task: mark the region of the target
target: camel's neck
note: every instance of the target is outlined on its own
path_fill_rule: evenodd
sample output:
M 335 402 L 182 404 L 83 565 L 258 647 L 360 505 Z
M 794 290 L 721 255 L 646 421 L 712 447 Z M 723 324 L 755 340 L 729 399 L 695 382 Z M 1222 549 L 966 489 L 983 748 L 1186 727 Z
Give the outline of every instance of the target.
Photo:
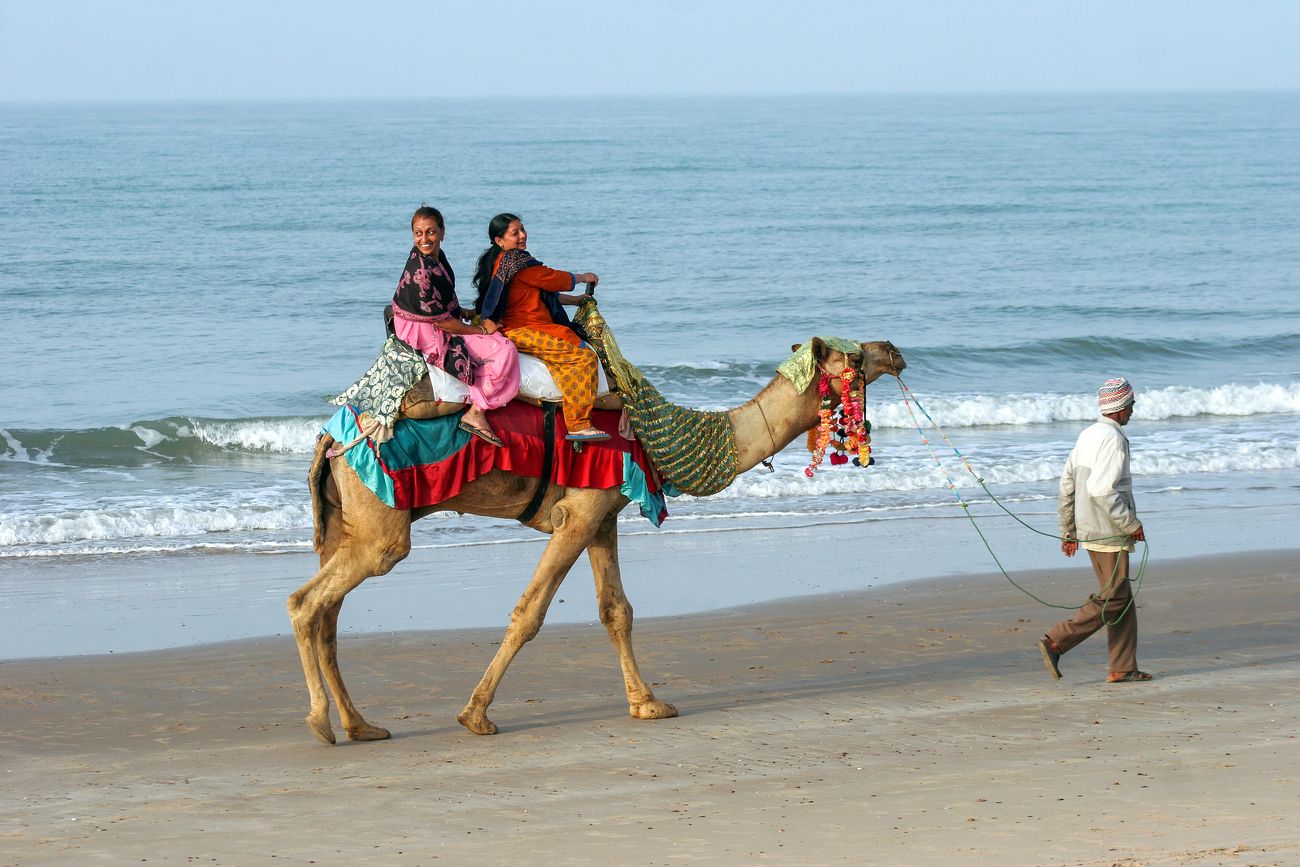
M 782 449 L 817 423 L 820 398 L 814 383 L 800 395 L 786 377 L 778 374 L 757 396 L 745 404 L 728 412 L 734 435 L 736 453 L 737 473 L 744 472 Z

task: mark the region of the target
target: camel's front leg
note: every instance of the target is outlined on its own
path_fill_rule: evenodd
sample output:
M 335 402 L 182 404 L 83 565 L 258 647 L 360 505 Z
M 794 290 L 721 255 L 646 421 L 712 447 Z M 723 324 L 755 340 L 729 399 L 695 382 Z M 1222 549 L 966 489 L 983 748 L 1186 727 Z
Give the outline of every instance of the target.
M 601 620 L 618 652 L 631 716 L 638 719 L 660 719 L 677 716 L 677 709 L 673 705 L 656 699 L 652 691 L 642 678 L 634 654 L 631 641 L 633 610 L 624 593 L 618 560 L 617 539 L 617 512 L 606 516 L 588 548 L 588 552 L 596 587 L 598 609 Z
M 488 717 L 486 712 L 509 665 L 521 648 L 536 635 L 542 626 L 547 609 L 564 578 L 593 535 L 596 524 L 562 502 L 554 507 L 552 513 L 553 532 L 529 584 L 511 615 L 511 621 L 494 657 L 457 720 L 475 734 L 494 735 L 499 729 Z

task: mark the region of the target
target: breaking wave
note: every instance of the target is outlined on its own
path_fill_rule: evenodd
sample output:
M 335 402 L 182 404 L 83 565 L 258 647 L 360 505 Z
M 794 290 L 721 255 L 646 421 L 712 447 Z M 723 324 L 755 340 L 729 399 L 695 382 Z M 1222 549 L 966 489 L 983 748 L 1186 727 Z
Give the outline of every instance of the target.
M 73 430 L 28 430 L 0 428 L 0 461 L 73 466 L 135 466 L 162 461 L 206 461 L 236 456 L 309 455 L 326 416 L 219 419 L 179 417 L 140 421 L 118 426 Z M 1086 421 L 1096 417 L 1096 401 L 1089 395 L 1048 393 L 970 394 L 915 394 L 921 405 L 944 429 L 954 429 L 998 425 L 1024 425 Z M 1135 419 L 1140 421 L 1205 416 L 1242 417 L 1281 413 L 1300 413 L 1300 383 L 1225 385 L 1209 388 L 1177 386 L 1139 391 Z M 891 378 L 875 382 L 868 392 L 868 413 L 874 426 L 882 428 L 911 428 L 915 423 Z M 736 375 L 747 382 L 755 373 L 747 369 Z

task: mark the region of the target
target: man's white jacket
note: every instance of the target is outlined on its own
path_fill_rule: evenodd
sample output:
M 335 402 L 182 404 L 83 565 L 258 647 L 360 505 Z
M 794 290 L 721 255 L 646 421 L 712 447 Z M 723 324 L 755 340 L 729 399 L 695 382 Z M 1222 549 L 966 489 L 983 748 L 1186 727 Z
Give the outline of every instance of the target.
M 1063 539 L 1079 541 L 1084 549 L 1102 551 L 1133 550 L 1133 543 L 1128 537 L 1142 526 L 1136 515 L 1130 470 L 1129 444 L 1120 424 L 1104 416 L 1081 433 L 1066 463 L 1060 482 L 1058 505 L 1060 532 Z

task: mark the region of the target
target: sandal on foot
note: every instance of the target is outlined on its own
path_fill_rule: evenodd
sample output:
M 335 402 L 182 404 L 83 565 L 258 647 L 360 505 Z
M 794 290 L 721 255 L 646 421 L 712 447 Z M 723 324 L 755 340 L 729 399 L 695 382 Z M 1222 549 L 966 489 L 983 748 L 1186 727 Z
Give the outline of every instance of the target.
M 1038 646 L 1040 650 L 1044 664 L 1050 674 L 1054 680 L 1061 680 L 1061 673 L 1058 665 L 1061 654 L 1051 649 L 1048 639 L 1043 638 L 1038 641 Z
M 1108 676 L 1107 683 L 1121 683 L 1128 682 L 1149 681 L 1154 678 L 1151 674 L 1138 670 L 1119 673 L 1112 673 Z
M 483 429 L 463 421 L 458 424 L 460 429 L 487 442 L 492 445 L 498 447 L 503 447 L 503 441 L 491 431 Z
M 587 430 L 567 434 L 564 440 L 575 442 L 591 442 L 608 440 L 612 437 L 609 433 L 592 428 Z

